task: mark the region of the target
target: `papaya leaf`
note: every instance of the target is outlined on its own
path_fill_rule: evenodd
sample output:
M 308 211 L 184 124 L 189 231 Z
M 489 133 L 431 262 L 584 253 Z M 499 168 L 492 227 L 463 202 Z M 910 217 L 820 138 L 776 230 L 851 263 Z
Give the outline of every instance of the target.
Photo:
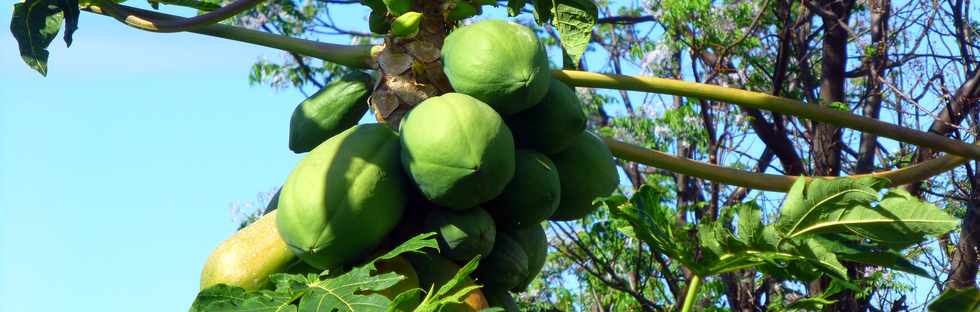
M 464 298 L 472 291 L 481 287 L 476 285 L 464 287 L 455 291 L 453 289 L 462 284 L 471 273 L 476 270 L 479 263 L 480 256 L 478 255 L 457 271 L 454 277 L 441 286 L 438 290 L 430 289 L 426 296 L 414 311 L 417 312 L 429 312 L 442 311 L 452 305 L 457 305 L 463 302 Z
M 940 235 L 955 229 L 960 223 L 958 219 L 947 214 L 932 204 L 920 200 L 903 189 L 892 189 L 886 194 L 877 207 L 853 209 L 844 214 L 838 222 L 842 223 L 849 230 L 863 237 L 879 242 L 903 247 L 923 241 L 926 235 Z
M 831 235 L 823 235 L 814 237 L 815 240 L 819 240 L 842 260 L 876 265 L 917 275 L 928 278 L 932 278 L 927 271 L 908 260 L 906 256 L 901 254 L 894 250 L 882 248 L 865 244 L 849 235 L 840 235 L 836 233 Z
M 426 232 L 413 237 L 373 261 L 374 262 L 381 260 L 386 260 L 391 259 L 399 255 L 407 253 L 424 253 L 424 249 L 432 249 L 439 250 L 437 242 L 434 237 L 438 234 L 434 232 Z
M 511 16 L 517 16 L 521 11 L 527 2 L 527 0 L 508 0 L 507 3 L 507 7 L 508 15 Z
M 871 187 L 877 185 L 878 181 L 870 180 L 857 180 L 848 178 L 826 179 L 815 179 L 808 182 L 800 177 L 791 188 L 780 211 L 778 226 L 785 236 L 792 238 L 820 229 L 839 218 L 847 210 L 857 207 L 870 207 L 871 203 L 878 199 L 877 190 Z
M 412 0 L 383 0 L 383 2 L 386 7 L 388 12 L 392 13 L 393 15 L 398 16 L 410 11 L 412 4 Z
M 233 311 L 244 301 L 247 296 L 246 292 L 243 288 L 230 286 L 223 284 L 218 284 L 202 290 L 198 295 L 190 308 L 189 312 L 222 311 Z
M 65 24 L 65 31 L 63 36 L 66 46 L 70 47 L 73 41 L 73 34 L 78 28 L 78 22 L 80 15 L 79 0 L 60 0 Z
M 823 241 L 817 240 L 806 240 L 801 244 L 795 245 L 795 254 L 802 256 L 805 260 L 811 264 L 817 269 L 835 278 L 847 281 L 847 269 L 839 261 L 837 257 Z
M 28 0 L 24 2 L 14 4 L 14 10 L 11 21 L 10 30 L 17 41 L 22 59 L 32 68 L 39 72 L 42 76 L 46 76 L 49 52 L 47 48 L 57 35 L 64 19 L 63 15 L 58 2 L 47 0 Z M 67 37 L 66 42 L 72 41 Z
M 943 312 L 973 312 L 980 311 L 980 290 L 975 288 L 956 289 L 950 288 L 946 290 L 928 306 L 928 311 Z
M 375 274 L 376 269 L 374 263 L 380 260 L 389 259 L 408 252 L 420 252 L 425 249 L 437 249 L 438 244 L 433 237 L 436 233 L 425 233 L 412 238 L 378 258 L 335 277 L 328 277 L 328 271 L 321 274 L 273 274 L 268 277 L 276 290 L 267 290 L 247 291 L 241 288 L 219 284 L 200 291 L 190 310 L 192 312 L 215 311 L 306 311 L 317 312 L 338 311 L 343 312 L 386 311 L 393 302 L 376 292 L 393 286 L 406 277 L 393 273 Z M 398 305 L 403 306 L 408 298 L 402 298 Z
M 415 288 L 401 293 L 394 298 L 391 303 L 388 307 L 386 311 L 391 312 L 395 312 L 412 311 L 421 303 L 420 299 L 423 292 L 420 288 Z
M 762 238 L 762 232 L 765 226 L 762 222 L 762 212 L 760 207 L 753 201 L 737 205 L 737 213 L 738 217 L 737 224 L 737 233 L 741 241 L 749 245 L 755 245 L 753 244 Z
M 553 18 L 552 23 L 556 28 L 559 33 L 561 44 L 564 51 L 564 67 L 569 68 L 576 68 L 591 39 L 592 33 L 592 29 L 596 24 L 598 17 L 598 9 L 595 3 L 590 0 L 555 0 L 555 5 L 553 8 Z

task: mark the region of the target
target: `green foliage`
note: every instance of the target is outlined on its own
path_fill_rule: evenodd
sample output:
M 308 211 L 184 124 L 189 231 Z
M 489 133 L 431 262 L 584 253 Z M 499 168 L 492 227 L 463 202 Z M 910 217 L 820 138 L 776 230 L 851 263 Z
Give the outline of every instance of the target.
M 13 13 L 10 25 L 10 30 L 17 42 L 22 60 L 45 77 L 47 73 L 47 62 L 49 54 L 47 48 L 57 35 L 64 21 L 65 31 L 64 38 L 66 45 L 70 46 L 72 42 L 72 35 L 77 28 L 79 12 L 78 0 L 27 0 L 23 2 L 14 4 Z
M 956 227 L 957 221 L 932 205 L 926 203 L 900 190 L 891 190 L 881 200 L 876 193 L 886 181 L 880 178 L 858 179 L 840 178 L 808 182 L 804 179 L 797 180 L 786 199 L 778 219 L 770 224 L 763 224 L 759 209 L 750 203 L 738 206 L 737 236 L 719 222 L 705 222 L 697 225 L 682 227 L 676 223 L 675 212 L 663 205 L 651 187 L 643 186 L 629 199 L 619 195 L 600 200 L 613 211 L 614 216 L 628 221 L 630 225 L 624 231 L 641 239 L 654 249 L 681 263 L 700 276 L 709 276 L 755 266 L 760 272 L 808 282 L 823 273 L 840 280 L 847 280 L 846 270 L 840 262 L 841 259 L 872 264 L 922 275 L 929 274 L 909 262 L 897 251 L 912 244 L 924 241 L 927 235 L 940 235 Z M 696 230 L 696 238 L 686 234 L 692 230 Z
M 973 312 L 980 311 L 980 290 L 975 288 L 956 289 L 950 288 L 945 291 L 928 306 L 929 311 L 934 312 Z
M 190 309 L 191 312 L 232 311 L 349 311 L 353 312 L 372 311 L 440 311 L 444 306 L 460 303 L 465 294 L 478 286 L 472 286 L 456 290 L 452 289 L 464 280 L 477 266 L 479 262 L 478 258 L 473 259 L 448 282 L 437 290 L 430 289 L 423 301 L 411 300 L 413 294 L 420 294 L 422 290 L 414 289 L 401 294 L 392 301 L 374 292 L 391 287 L 406 277 L 393 273 L 376 274 L 375 263 L 408 253 L 422 253 L 426 250 L 437 249 L 437 244 L 433 238 L 434 232 L 416 236 L 381 256 L 365 264 L 340 275 L 332 276 L 326 270 L 321 274 L 275 274 L 270 277 L 274 285 L 274 289 L 264 289 L 253 291 L 221 284 L 204 289 L 198 295 Z

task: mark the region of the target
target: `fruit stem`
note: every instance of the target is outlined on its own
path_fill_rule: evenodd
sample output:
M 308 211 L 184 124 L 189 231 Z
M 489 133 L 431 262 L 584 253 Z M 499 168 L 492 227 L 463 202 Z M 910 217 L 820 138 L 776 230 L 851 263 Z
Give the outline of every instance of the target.
M 766 174 L 729 168 L 692 160 L 645 148 L 616 140 L 612 138 L 604 137 L 603 139 L 613 154 L 618 158 L 660 168 L 725 184 L 778 192 L 785 192 L 789 190 L 793 183 L 799 177 L 791 176 Z M 855 179 L 870 176 L 886 178 L 890 180 L 889 187 L 907 184 L 927 179 L 933 176 L 952 169 L 967 162 L 967 158 L 950 155 L 941 157 L 900 169 L 848 176 Z M 838 178 L 836 177 L 815 177 L 818 178 Z M 803 177 L 809 179 L 814 177 Z
M 553 76 L 572 86 L 651 92 L 693 97 L 732 103 L 742 106 L 786 114 L 875 134 L 939 151 L 980 160 L 980 146 L 965 143 L 932 133 L 920 131 L 817 105 L 809 105 L 799 101 L 767 94 L 686 81 L 648 77 L 617 75 L 564 70 L 553 70 Z
M 692 275 L 691 280 L 690 278 L 688 289 L 687 289 L 681 312 L 689 312 L 693 304 L 701 282 L 701 278 L 697 275 Z
M 365 69 L 373 68 L 375 64 L 372 53 L 374 46 L 370 45 L 346 45 L 325 43 L 262 32 L 240 27 L 222 24 L 213 24 L 199 27 L 187 31 L 196 33 L 278 49 L 318 58 L 328 62 L 344 65 L 356 68 Z M 161 20 L 179 20 L 184 18 L 172 15 L 135 8 L 122 5 L 117 6 L 126 11 Z M 102 15 L 111 16 L 129 25 L 126 21 L 127 17 L 122 11 L 116 11 L 96 5 L 90 5 L 82 9 L 88 12 Z
M 119 5 L 112 1 L 108 0 L 96 0 L 99 4 L 104 6 L 105 10 L 115 17 L 128 25 L 144 30 L 156 32 L 176 32 L 187 31 L 196 28 L 214 24 L 234 16 L 259 4 L 263 0 L 238 0 L 207 13 L 187 18 L 157 18 L 131 10 L 128 7 Z

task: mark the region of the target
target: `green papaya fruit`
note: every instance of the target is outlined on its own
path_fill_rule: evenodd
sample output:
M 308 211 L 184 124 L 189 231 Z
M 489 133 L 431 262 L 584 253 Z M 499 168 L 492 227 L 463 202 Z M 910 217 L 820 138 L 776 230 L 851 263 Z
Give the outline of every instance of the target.
M 456 29 L 445 38 L 442 51 L 443 67 L 445 73 L 456 92 L 470 95 L 486 103 L 504 115 L 516 113 L 538 104 L 549 88 L 550 75 L 548 59 L 544 47 L 532 30 L 519 24 L 498 20 L 485 20 Z
M 364 256 L 378 246 L 400 220 L 404 209 L 404 190 L 407 186 L 398 159 L 399 151 L 398 134 L 383 124 L 366 124 L 356 126 L 329 139 L 314 149 L 293 169 L 281 191 L 279 205 L 278 230 L 292 251 L 309 264 L 319 269 L 328 269 L 348 265 Z
M 240 287 L 249 290 L 255 290 L 267 285 L 269 274 L 283 272 L 296 262 L 297 258 L 289 249 L 286 243 L 280 236 L 276 228 L 277 212 L 273 211 L 240 230 L 219 245 L 209 256 L 201 273 L 200 288 L 204 289 L 217 284 L 223 284 Z
M 456 263 L 438 254 L 431 252 L 425 253 L 413 253 L 405 254 L 405 258 L 410 262 L 418 275 L 420 288 L 427 291 L 430 289 L 438 290 L 440 287 L 453 278 L 460 268 Z M 483 292 L 479 289 L 474 289 L 468 293 L 463 299 L 463 304 L 452 305 L 445 310 L 447 312 L 476 312 L 489 307 Z M 471 278 L 467 277 L 463 282 L 455 287 L 450 293 L 472 286 L 477 284 Z
M 294 153 L 306 153 L 331 137 L 354 126 L 365 114 L 368 109 L 367 101 L 372 89 L 372 77 L 364 72 L 355 71 L 347 74 L 329 83 L 320 90 L 299 104 L 294 111 L 290 120 L 289 147 Z
M 515 158 L 512 134 L 495 111 L 484 103 L 470 96 L 457 93 L 449 93 L 427 99 L 408 112 L 401 121 L 402 163 L 406 171 L 427 199 L 439 205 L 457 210 L 468 209 L 498 196 L 514 174 Z
M 488 257 L 482 259 L 475 273 L 479 282 L 487 286 L 491 286 L 498 287 L 502 289 L 510 289 L 514 288 L 527 279 L 528 273 L 528 258 L 521 245 L 506 233 L 498 231 L 493 249 Z
M 506 121 L 513 132 L 517 146 L 531 148 L 546 154 L 555 154 L 568 146 L 586 129 L 587 121 L 581 102 L 573 89 L 558 80 L 553 79 L 547 93 L 540 103 L 524 111 L 508 117 Z
M 592 203 L 594 199 L 610 195 L 617 187 L 619 183 L 619 178 L 615 162 L 610 151 L 601 138 L 590 132 L 586 131 L 579 135 L 571 145 L 562 151 L 550 156 L 558 170 L 561 183 L 561 197 L 559 206 L 550 219 L 564 221 L 582 218 L 596 209 Z
M 528 274 L 526 279 L 519 283 L 517 287 L 510 290 L 517 292 L 524 291 L 538 275 L 542 269 L 547 259 L 548 243 L 544 226 L 541 224 L 534 224 L 527 227 L 512 229 L 507 232 L 515 241 L 521 245 L 528 259 Z
M 546 156 L 532 150 L 517 150 L 516 155 L 514 176 L 499 196 L 484 205 L 493 216 L 498 228 L 513 228 L 534 225 L 548 219 L 558 207 L 560 198 L 561 187 L 558 172 L 553 162 Z
M 436 232 L 441 254 L 455 261 L 463 263 L 467 262 L 477 255 L 487 256 L 493 247 L 496 231 L 493 219 L 485 210 L 479 207 L 475 207 L 464 211 L 454 211 L 441 209 L 433 210 L 425 220 L 426 231 Z
M 513 296 L 505 289 L 493 286 L 487 286 L 482 289 L 490 307 L 501 308 L 506 312 L 521 312 Z

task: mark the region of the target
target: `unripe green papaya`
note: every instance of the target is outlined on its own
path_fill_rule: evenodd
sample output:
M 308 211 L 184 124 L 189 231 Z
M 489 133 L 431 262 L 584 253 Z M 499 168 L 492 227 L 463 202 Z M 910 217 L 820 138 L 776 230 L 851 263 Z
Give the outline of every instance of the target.
M 572 220 L 582 218 L 597 209 L 592 203 L 594 199 L 610 195 L 617 187 L 619 183 L 619 178 L 615 162 L 609 149 L 600 138 L 591 132 L 585 131 L 578 136 L 570 146 L 551 157 L 557 168 L 561 182 L 561 199 L 558 208 L 549 220 Z
M 470 95 L 488 104 L 502 114 L 507 115 L 519 112 L 535 105 L 543 98 L 549 86 L 550 76 L 548 59 L 543 46 L 532 30 L 519 24 L 498 20 L 485 20 L 456 29 L 445 38 L 442 51 L 443 69 L 453 88 L 458 92 Z
M 402 165 L 427 199 L 441 206 L 459 210 L 471 208 L 498 196 L 514 174 L 514 146 L 512 134 L 495 111 L 484 103 L 470 96 L 457 93 L 450 93 L 440 96 L 428 98 L 406 114 L 401 121 Z
M 482 289 L 490 307 L 501 308 L 506 312 L 521 312 L 513 296 L 505 289 L 493 286 L 487 286 Z
M 410 262 L 417 273 L 419 278 L 420 288 L 427 291 L 430 289 L 438 290 L 440 287 L 453 278 L 460 268 L 456 263 L 438 254 L 431 252 L 425 253 L 413 253 L 405 254 L 405 258 Z M 463 299 L 463 304 L 458 304 L 452 305 L 445 310 L 447 312 L 476 312 L 489 307 L 483 293 L 480 289 L 476 289 L 469 292 Z M 472 286 L 477 284 L 471 278 L 467 277 L 463 282 L 455 287 L 450 293 Z
M 293 152 L 300 153 L 308 152 L 326 140 L 335 135 L 354 126 L 364 115 L 368 109 L 367 101 L 372 89 L 372 76 L 362 72 L 356 71 L 347 74 L 329 83 L 320 90 L 299 104 L 294 111 L 290 121 L 289 142 L 289 147 Z
M 513 132 L 516 142 L 519 147 L 531 148 L 546 154 L 555 154 L 568 146 L 586 129 L 587 118 L 583 110 L 581 102 L 573 89 L 558 80 L 553 79 L 547 93 L 540 103 L 528 109 L 507 118 L 506 122 Z
M 486 204 L 487 209 L 494 217 L 497 227 L 502 229 L 509 228 L 523 227 L 537 224 L 549 218 L 559 206 L 561 187 L 558 172 L 553 162 L 546 156 L 532 150 L 518 150 L 516 153 L 515 172 L 514 176 L 505 188 L 501 195 Z
M 436 232 L 441 254 L 455 261 L 464 263 L 479 255 L 486 257 L 493 248 L 496 231 L 493 218 L 483 208 L 475 207 L 464 211 L 453 211 L 442 209 L 433 210 L 425 220 L 426 231 Z
M 489 256 L 481 261 L 475 273 L 479 282 L 487 286 L 498 287 L 502 289 L 510 289 L 514 288 L 527 279 L 528 273 L 528 258 L 521 245 L 506 233 L 502 232 L 498 232 L 495 241 L 495 245 Z
M 351 264 L 377 247 L 399 221 L 403 212 L 405 183 L 398 158 L 399 152 L 398 134 L 383 124 L 366 124 L 356 126 L 329 139 L 314 149 L 293 169 L 281 191 L 279 205 L 278 230 L 293 252 L 309 264 L 319 269 L 329 269 Z
M 277 211 L 272 211 L 253 223 L 240 230 L 223 242 L 210 254 L 201 273 L 200 288 L 204 289 L 217 284 L 224 284 L 243 288 L 247 290 L 255 290 L 261 288 L 267 283 L 269 274 L 286 271 L 297 259 L 287 246 L 286 242 L 281 239 L 276 227 Z
M 528 259 L 528 273 L 527 278 L 516 287 L 510 290 L 517 292 L 524 291 L 537 276 L 543 267 L 547 259 L 548 243 L 544 227 L 540 224 L 534 224 L 530 226 L 511 230 L 507 232 L 515 241 L 521 245 Z

